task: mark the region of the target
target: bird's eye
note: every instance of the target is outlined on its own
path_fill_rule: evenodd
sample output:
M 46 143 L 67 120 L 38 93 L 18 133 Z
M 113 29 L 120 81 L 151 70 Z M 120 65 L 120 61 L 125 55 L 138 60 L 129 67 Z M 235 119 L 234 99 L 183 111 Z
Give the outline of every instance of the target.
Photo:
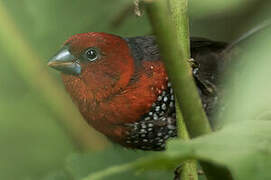
M 96 50 L 92 48 L 91 48 L 89 49 L 85 52 L 85 54 L 86 56 L 89 61 L 94 61 L 98 59 L 98 54 L 97 50 Z

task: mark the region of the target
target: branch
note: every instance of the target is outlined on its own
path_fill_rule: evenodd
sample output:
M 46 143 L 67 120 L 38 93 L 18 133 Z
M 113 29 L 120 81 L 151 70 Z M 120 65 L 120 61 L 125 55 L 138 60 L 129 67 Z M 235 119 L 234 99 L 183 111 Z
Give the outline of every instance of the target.
M 147 11 L 154 31 L 157 37 L 157 41 L 170 79 L 173 84 L 174 89 L 186 124 L 189 132 L 192 138 L 205 134 L 210 133 L 211 129 L 208 120 L 202 107 L 201 100 L 196 86 L 192 75 L 192 71 L 188 62 L 189 53 L 187 53 L 189 49 L 188 41 L 188 37 L 182 33 L 183 35 L 177 39 L 177 34 L 174 27 L 170 21 L 168 14 L 169 14 L 167 6 L 168 5 L 165 0 L 156 0 L 151 3 L 147 3 Z M 181 30 L 185 32 L 187 30 Z M 178 0 L 183 1 L 185 0 Z
M 211 128 L 201 103 L 201 100 L 193 78 L 191 68 L 188 62 L 190 55 L 190 46 L 189 27 L 187 11 L 188 4 L 188 0 L 171 0 L 167 1 L 163 0 L 158 0 L 154 1 L 147 1 L 147 10 L 154 32 L 157 37 L 157 41 L 170 79 L 173 84 L 177 99 L 176 103 L 177 105 L 176 109 L 178 114 L 177 119 L 179 135 L 181 138 L 190 139 L 185 126 L 186 125 L 190 135 L 193 138 L 211 132 Z M 197 169 L 195 161 L 185 162 L 182 174 L 182 179 L 197 179 Z M 210 169 L 203 164 L 203 169 L 207 171 Z M 180 109 L 179 109 L 178 104 L 180 105 Z
M 38 55 L 34 53 L 29 44 L 25 40 L 13 21 L 9 15 L 2 1 L 0 1 L 0 26 L 5 28 L 0 28 L 0 42 L 4 42 L 4 52 L 9 55 L 10 61 L 27 84 L 31 87 L 35 89 L 37 93 L 41 95 L 45 102 L 48 108 L 57 115 L 58 119 L 63 125 L 69 133 L 73 139 L 76 144 L 83 149 L 98 149 L 104 146 L 104 141 L 91 129 L 89 127 L 86 122 L 82 119 L 80 114 L 73 104 L 68 96 L 61 87 L 48 72 L 47 64 L 43 64 Z M 99 145 L 97 141 L 101 142 Z M 13 51 L 16 50 L 16 53 Z
M 190 43 L 189 26 L 188 13 L 187 15 L 188 5 L 188 1 L 186 0 L 169 0 L 169 2 L 171 14 L 170 13 L 172 23 L 175 25 L 177 40 L 178 43 L 179 41 L 179 47 L 183 49 L 184 57 L 187 59 L 189 59 L 191 55 L 190 52 Z M 188 160 L 190 161 L 185 161 L 181 170 L 181 179 L 184 180 L 196 180 L 198 179 L 197 168 L 197 161 L 193 160 Z M 185 123 L 183 117 L 178 101 L 176 101 L 176 111 L 178 130 L 178 135 L 180 139 L 186 140 L 190 140 L 190 137 Z

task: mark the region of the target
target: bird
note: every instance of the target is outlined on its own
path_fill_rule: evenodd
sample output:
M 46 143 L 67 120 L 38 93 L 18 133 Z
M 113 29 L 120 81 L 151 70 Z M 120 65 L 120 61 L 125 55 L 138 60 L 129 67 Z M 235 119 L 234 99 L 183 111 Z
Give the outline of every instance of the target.
M 124 38 L 116 35 L 100 32 L 87 32 L 73 35 L 65 42 L 63 46 L 48 62 L 48 66 L 61 72 L 61 76 L 66 90 L 70 95 L 73 101 L 77 106 L 81 114 L 88 124 L 104 135 L 113 142 L 127 148 L 148 151 L 160 151 L 165 150 L 168 139 L 173 138 L 177 136 L 177 129 L 175 103 L 174 91 L 163 62 L 155 36 L 151 35 Z M 228 47 L 227 43 L 197 37 L 195 38 L 190 38 L 191 59 L 188 60 L 191 65 L 192 73 L 198 89 L 203 105 L 208 117 L 211 118 L 216 108 L 218 100 L 220 75 L 224 68 L 223 62 L 224 50 Z

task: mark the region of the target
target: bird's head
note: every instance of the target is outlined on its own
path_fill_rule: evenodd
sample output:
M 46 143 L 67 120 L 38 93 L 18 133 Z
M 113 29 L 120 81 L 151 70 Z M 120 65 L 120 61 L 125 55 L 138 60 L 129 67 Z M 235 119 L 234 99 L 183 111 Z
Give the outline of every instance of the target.
M 62 72 L 64 83 L 68 84 L 71 86 L 85 86 L 92 94 L 96 99 L 103 99 L 119 91 L 127 85 L 134 72 L 134 63 L 128 46 L 126 41 L 120 37 L 114 35 L 103 33 L 84 33 L 80 34 L 77 34 L 73 36 L 65 42 L 62 48 L 49 62 L 47 65 Z

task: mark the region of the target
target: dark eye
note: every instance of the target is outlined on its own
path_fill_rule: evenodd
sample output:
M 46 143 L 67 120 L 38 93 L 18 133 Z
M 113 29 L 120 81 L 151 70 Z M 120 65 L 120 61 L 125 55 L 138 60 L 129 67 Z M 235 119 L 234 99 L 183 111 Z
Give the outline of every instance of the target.
M 98 54 L 97 50 L 96 50 L 92 48 L 91 48 L 89 49 L 85 52 L 85 54 L 86 56 L 89 61 L 94 61 L 98 59 Z

